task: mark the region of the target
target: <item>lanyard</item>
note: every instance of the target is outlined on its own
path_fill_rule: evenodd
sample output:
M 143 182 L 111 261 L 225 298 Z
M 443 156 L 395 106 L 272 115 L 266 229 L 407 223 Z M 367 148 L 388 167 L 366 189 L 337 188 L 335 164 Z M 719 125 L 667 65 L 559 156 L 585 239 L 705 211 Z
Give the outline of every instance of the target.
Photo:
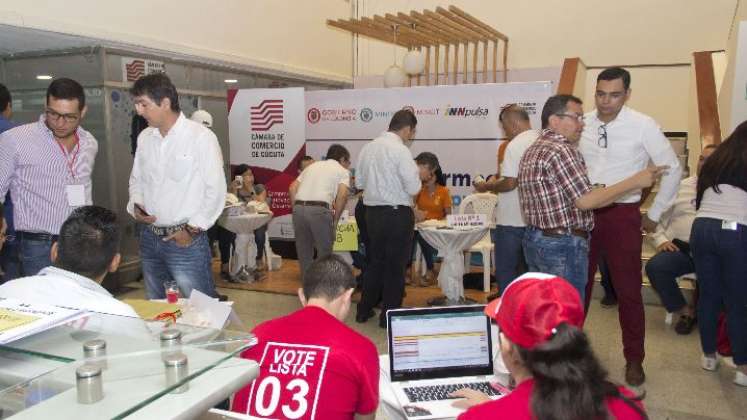
M 76 179 L 75 172 L 75 163 L 77 159 L 80 150 L 79 137 L 77 133 L 74 133 L 75 139 L 75 143 L 74 148 L 75 150 L 71 160 L 69 158 L 64 146 L 58 139 L 57 143 L 66 161 L 66 164 L 73 179 Z

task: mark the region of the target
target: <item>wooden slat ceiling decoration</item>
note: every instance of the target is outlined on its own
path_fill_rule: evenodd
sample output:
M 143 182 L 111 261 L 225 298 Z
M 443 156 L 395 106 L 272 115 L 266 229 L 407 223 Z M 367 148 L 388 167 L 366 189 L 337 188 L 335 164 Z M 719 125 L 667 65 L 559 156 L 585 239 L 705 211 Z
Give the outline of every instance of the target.
M 447 10 L 439 6 L 435 11 L 425 10 L 421 13 L 413 10 L 408 14 L 400 12 L 396 14 L 375 15 L 371 18 L 327 20 L 328 25 L 349 32 L 400 46 L 408 49 L 425 51 L 426 66 L 424 73 L 425 85 L 436 84 L 443 80 L 447 84 L 458 84 L 457 75 L 461 72 L 463 76 L 462 83 L 468 83 L 468 67 L 472 73 L 472 83 L 478 83 L 478 72 L 482 72 L 482 82 L 487 83 L 492 72 L 492 82 L 497 82 L 499 42 L 503 42 L 502 60 L 503 82 L 507 82 L 507 63 L 508 37 L 470 14 L 454 6 L 449 6 Z M 478 57 L 481 53 L 482 59 L 482 69 L 478 69 Z M 421 75 L 416 75 L 417 85 L 421 85 Z M 454 66 L 449 69 L 450 54 Z M 464 52 L 460 63 L 460 48 Z M 471 69 L 469 65 L 470 52 L 472 56 Z M 431 81 L 431 74 L 435 74 L 435 80 Z M 444 59 L 439 59 L 443 50 Z M 433 60 L 434 70 L 430 71 Z

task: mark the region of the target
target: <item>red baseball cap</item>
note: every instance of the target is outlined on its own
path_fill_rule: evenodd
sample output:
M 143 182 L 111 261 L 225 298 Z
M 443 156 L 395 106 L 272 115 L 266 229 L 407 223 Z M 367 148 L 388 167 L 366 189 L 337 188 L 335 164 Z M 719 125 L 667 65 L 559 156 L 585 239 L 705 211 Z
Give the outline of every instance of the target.
M 509 340 L 526 349 L 531 349 L 551 338 L 559 324 L 564 323 L 581 328 L 584 321 L 584 310 L 578 291 L 567 281 L 560 277 L 542 273 L 531 272 L 518 277 L 506 288 L 501 297 L 490 302 L 485 309 L 486 315 L 494 319 L 502 332 Z

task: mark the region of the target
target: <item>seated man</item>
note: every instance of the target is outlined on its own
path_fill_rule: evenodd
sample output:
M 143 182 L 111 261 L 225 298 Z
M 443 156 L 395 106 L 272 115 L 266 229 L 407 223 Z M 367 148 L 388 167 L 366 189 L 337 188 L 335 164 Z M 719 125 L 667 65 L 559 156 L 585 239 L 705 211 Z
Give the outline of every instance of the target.
M 237 393 L 233 400 L 232 410 L 260 418 L 345 419 L 373 419 L 378 405 L 379 365 L 376 348 L 370 340 L 348 327 L 342 322 L 348 315 L 355 283 L 351 268 L 334 254 L 317 259 L 311 264 L 304 277 L 303 286 L 298 292 L 303 308 L 289 315 L 262 323 L 253 330 L 259 341 L 257 345 L 243 353 L 242 357 L 255 360 L 260 364 L 260 374 L 255 380 Z
M 655 232 L 651 235 L 658 253 L 650 259 L 644 268 L 652 286 L 658 293 L 668 313 L 672 313 L 676 319 L 675 330 L 678 334 L 685 335 L 691 332 L 696 322 L 694 305 L 688 305 L 677 283 L 677 277 L 695 272 L 694 262 L 689 247 L 689 241 L 691 229 L 696 213 L 695 203 L 697 180 L 697 175 L 682 180 L 675 200 L 671 208 L 662 214 L 660 221 Z M 697 167 L 697 173 L 699 174 L 704 162 L 715 151 L 715 145 L 708 145 L 702 150 Z
M 17 279 L 0 285 L 0 297 L 86 310 L 94 312 L 133 317 L 138 317 L 132 307 L 116 299 L 100 285 L 107 273 L 116 271 L 120 262 L 120 256 L 118 252 L 120 235 L 116 215 L 108 209 L 96 206 L 83 206 L 73 211 L 61 227 L 59 240 L 52 245 L 51 252 L 52 265 L 41 270 L 38 275 Z

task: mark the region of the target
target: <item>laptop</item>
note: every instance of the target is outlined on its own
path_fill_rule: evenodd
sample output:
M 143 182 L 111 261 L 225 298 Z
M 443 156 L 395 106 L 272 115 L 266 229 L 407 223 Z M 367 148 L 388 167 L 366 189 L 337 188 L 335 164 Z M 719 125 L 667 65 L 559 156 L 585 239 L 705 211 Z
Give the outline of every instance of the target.
M 400 406 L 408 419 L 438 419 L 458 416 L 464 409 L 452 407 L 456 399 L 447 396 L 455 390 L 468 387 L 482 391 L 496 399 L 502 395 L 494 387 L 492 347 L 490 320 L 484 313 L 485 305 L 458 306 L 391 310 L 387 312 L 389 362 L 389 373 L 392 389 Z

